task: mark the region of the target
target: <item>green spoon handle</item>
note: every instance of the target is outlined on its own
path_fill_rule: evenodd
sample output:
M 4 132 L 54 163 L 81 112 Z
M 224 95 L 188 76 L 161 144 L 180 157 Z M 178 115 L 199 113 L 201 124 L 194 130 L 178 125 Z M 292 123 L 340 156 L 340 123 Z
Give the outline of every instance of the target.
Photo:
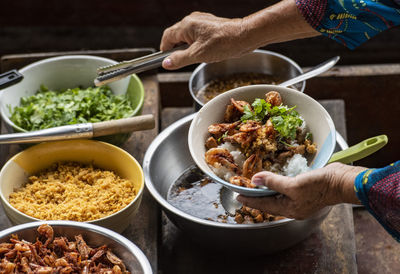
M 388 140 L 387 135 L 381 135 L 374 137 L 370 138 L 363 141 L 342 151 L 334 153 L 328 162 L 329 163 L 336 162 L 340 162 L 346 164 L 348 164 L 364 158 L 377 151 L 387 144 Z

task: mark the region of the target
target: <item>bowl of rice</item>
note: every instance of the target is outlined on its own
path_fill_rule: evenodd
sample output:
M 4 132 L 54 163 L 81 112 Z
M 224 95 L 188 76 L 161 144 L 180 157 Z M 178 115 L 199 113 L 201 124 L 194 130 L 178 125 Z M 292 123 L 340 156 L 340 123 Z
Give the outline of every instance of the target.
M 113 145 L 104 142 L 91 140 L 71 140 L 66 141 L 43 143 L 31 147 L 13 156 L 3 167 L 0 172 L 0 199 L 6 214 L 13 224 L 20 224 L 28 222 L 44 220 L 64 220 L 86 222 L 99 225 L 121 233 L 130 224 L 138 210 L 141 202 L 144 185 L 144 176 L 140 164 L 127 152 Z
M 257 188 L 251 185 L 251 177 L 257 172 L 265 170 L 288 176 L 295 176 L 306 171 L 322 167 L 327 164 L 335 148 L 335 129 L 332 119 L 325 109 L 313 98 L 296 90 L 272 85 L 254 85 L 234 89 L 224 93 L 209 101 L 197 114 L 192 121 L 188 135 L 188 142 L 190 153 L 198 167 L 211 178 L 238 193 L 249 196 L 265 196 L 277 194 L 276 192 L 265 188 Z M 269 98 L 271 93 L 279 94 L 279 100 Z M 308 143 L 304 141 L 310 135 Z M 277 163 L 284 158 L 277 167 Z

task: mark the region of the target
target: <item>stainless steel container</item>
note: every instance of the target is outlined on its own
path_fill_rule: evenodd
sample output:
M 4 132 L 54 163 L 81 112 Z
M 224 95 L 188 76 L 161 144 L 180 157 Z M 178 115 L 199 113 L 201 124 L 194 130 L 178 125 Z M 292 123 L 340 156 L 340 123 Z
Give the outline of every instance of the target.
M 48 221 L 44 222 L 33 222 L 11 227 L 0 232 L 0 243 L 8 242 L 12 234 L 18 234 L 19 239 L 23 239 L 31 242 L 35 242 L 38 235 L 37 228 L 44 223 L 51 225 L 54 231 L 54 237 L 64 236 L 71 240 L 77 235 L 81 234 L 86 243 L 90 246 L 94 246 L 98 247 L 106 244 L 124 263 L 127 268 L 131 273 L 142 274 L 149 274 L 153 273 L 149 262 L 141 250 L 135 245 L 127 239 L 119 234 L 108 229 L 99 226 L 81 222 L 61 221 Z
M 206 63 L 200 64 L 193 72 L 189 81 L 189 91 L 195 103 L 195 107 L 198 111 L 205 103 L 197 97 L 197 93 L 208 83 L 212 80 L 237 73 L 246 73 L 250 72 L 257 73 L 262 73 L 274 76 L 283 81 L 293 78 L 298 75 L 303 73 L 301 67 L 291 59 L 283 55 L 274 52 L 263 50 L 256 50 L 253 52 L 245 55 L 239 58 L 228 59 L 220 62 L 206 64 Z M 303 92 L 305 88 L 305 81 L 292 86 L 293 88 Z
M 232 224 L 220 223 L 199 218 L 190 215 L 176 208 L 166 201 L 169 188 L 182 173 L 190 166 L 194 164 L 188 148 L 187 137 L 190 124 L 195 114 L 192 114 L 176 122 L 160 133 L 150 146 L 145 154 L 143 167 L 145 176 L 145 183 L 151 194 L 162 207 L 169 219 L 178 227 L 189 235 L 189 238 L 212 249 L 219 248 L 226 251 L 233 250 L 246 250 L 246 252 L 271 253 L 288 248 L 304 239 L 312 233 L 329 213 L 330 208 L 325 208 L 311 218 L 304 220 L 285 219 L 267 223 L 253 224 Z

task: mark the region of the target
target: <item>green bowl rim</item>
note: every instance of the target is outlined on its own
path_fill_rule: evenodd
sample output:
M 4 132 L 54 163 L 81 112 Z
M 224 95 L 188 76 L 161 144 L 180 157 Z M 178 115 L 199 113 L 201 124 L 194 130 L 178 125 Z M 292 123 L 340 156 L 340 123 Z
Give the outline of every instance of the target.
M 138 114 L 142 108 L 144 104 L 144 87 L 142 82 L 139 77 L 135 74 L 132 74 L 131 77 L 130 81 L 134 80 L 133 79 L 137 82 L 139 86 L 139 90 L 140 100 L 138 104 L 134 110 L 134 112 L 131 117 L 132 117 Z M 8 116 L 8 119 L 10 122 L 13 129 L 19 132 L 32 132 L 17 126 Z

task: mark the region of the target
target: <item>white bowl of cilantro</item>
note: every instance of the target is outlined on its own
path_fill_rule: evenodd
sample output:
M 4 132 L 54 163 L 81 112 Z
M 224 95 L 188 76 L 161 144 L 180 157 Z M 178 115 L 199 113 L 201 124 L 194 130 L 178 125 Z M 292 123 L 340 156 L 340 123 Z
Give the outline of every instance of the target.
M 49 58 L 33 63 L 19 70 L 25 77 L 20 83 L 3 90 L 0 96 L 0 113 L 9 132 L 24 132 L 71 124 L 104 121 L 140 115 L 144 100 L 144 88 L 139 78 L 134 75 L 102 87 L 94 87 L 93 81 L 96 76 L 96 69 L 101 66 L 117 63 L 110 59 L 94 56 L 76 55 Z M 129 137 L 128 133 L 109 136 L 105 136 L 102 140 L 118 145 L 122 144 Z

